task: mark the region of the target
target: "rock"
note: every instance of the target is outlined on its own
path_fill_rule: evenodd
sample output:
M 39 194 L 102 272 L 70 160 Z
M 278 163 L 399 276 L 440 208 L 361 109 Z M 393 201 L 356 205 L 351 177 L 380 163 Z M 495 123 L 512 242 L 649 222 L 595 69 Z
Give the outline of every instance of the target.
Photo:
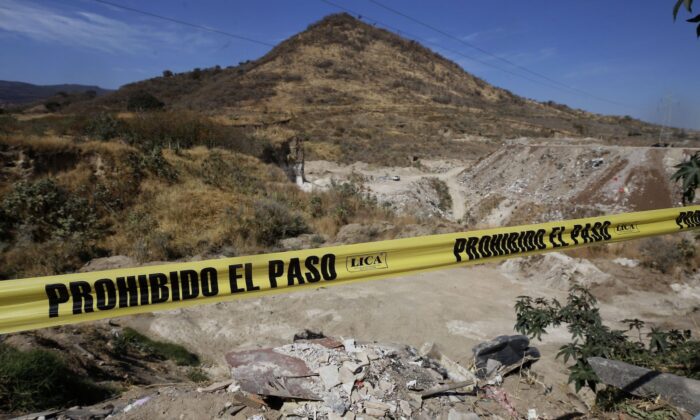
M 399 401 L 399 406 L 401 413 L 405 416 L 411 416 L 412 412 L 411 406 L 408 401 L 402 400 Z
M 371 416 L 377 417 L 380 418 L 384 417 L 386 413 L 386 411 L 378 409 L 365 407 L 364 411 L 365 413 Z
M 394 388 L 393 384 L 389 382 L 384 380 L 380 380 L 378 386 L 381 391 L 386 395 L 390 394 L 391 392 Z
M 356 351 L 355 344 L 355 340 L 353 339 L 345 339 L 347 340 L 343 340 L 343 345 L 347 353 L 352 353 Z
M 132 258 L 122 255 L 110 256 L 112 257 L 96 258 L 91 260 L 80 269 L 79 272 L 87 272 L 107 270 L 112 269 L 133 267 L 140 264 Z
M 503 364 L 497 360 L 493 359 L 488 359 L 486 364 L 486 368 L 485 377 L 488 378 L 494 375 L 495 375 L 498 370 Z
M 366 366 L 370 364 L 370 360 L 367 352 L 363 350 L 364 351 L 358 351 L 356 354 L 356 358 L 359 362 L 361 367 L 362 366 Z
M 344 414 L 345 414 L 348 408 L 348 404 L 336 393 L 329 393 L 324 400 L 325 406 L 329 408 L 332 412 L 342 416 Z
M 318 373 L 326 389 L 330 389 L 340 384 L 341 382 L 339 372 L 337 367 L 333 365 L 328 365 L 322 367 L 318 369 Z
M 471 412 L 467 413 L 458 411 L 454 409 L 451 409 L 448 413 L 447 420 L 478 420 L 479 416 L 475 413 Z
M 607 385 L 614 386 L 634 395 L 645 397 L 659 395 L 672 404 L 686 410 L 693 415 L 700 413 L 700 381 L 666 373 L 657 372 L 622 362 L 596 357 L 586 359 L 601 381 Z
M 201 393 L 206 392 L 214 392 L 228 387 L 233 384 L 234 380 L 230 379 L 230 380 L 223 381 L 214 383 L 204 388 L 200 387 L 197 388 L 197 392 Z
M 352 223 L 341 227 L 336 235 L 335 242 L 345 244 L 365 242 L 376 240 L 381 234 L 394 228 L 394 226 L 387 222 L 378 222 L 367 225 Z
M 326 238 L 320 235 L 316 234 L 303 234 L 296 237 L 283 239 L 279 241 L 280 246 L 285 250 L 300 250 L 305 249 L 316 248 L 320 246 L 326 242 Z

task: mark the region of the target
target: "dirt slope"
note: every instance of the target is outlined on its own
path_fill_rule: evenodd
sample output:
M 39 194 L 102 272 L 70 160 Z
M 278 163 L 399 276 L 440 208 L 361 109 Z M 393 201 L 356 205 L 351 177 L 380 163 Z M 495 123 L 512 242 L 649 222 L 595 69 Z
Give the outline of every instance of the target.
M 452 142 L 448 138 L 472 135 L 494 138 L 525 136 L 590 136 L 618 142 L 625 141 L 649 145 L 658 139 L 659 127 L 632 119 L 597 115 L 549 102 L 541 103 L 517 96 L 506 90 L 493 86 L 466 72 L 456 64 L 415 42 L 362 22 L 346 14 L 329 16 L 281 43 L 260 59 L 225 68 L 217 67 L 150 79 L 124 86 L 119 91 L 91 103 L 74 107 L 73 111 L 103 109 L 123 110 L 130 95 L 142 90 L 153 94 L 172 108 L 187 108 L 214 114 L 224 123 L 252 128 L 273 125 L 284 125 L 309 138 L 311 142 L 329 145 L 336 149 L 332 160 L 379 162 L 397 164 L 412 156 L 448 157 L 463 152 L 470 141 L 460 144 Z M 674 137 L 696 138 L 698 133 L 675 130 Z

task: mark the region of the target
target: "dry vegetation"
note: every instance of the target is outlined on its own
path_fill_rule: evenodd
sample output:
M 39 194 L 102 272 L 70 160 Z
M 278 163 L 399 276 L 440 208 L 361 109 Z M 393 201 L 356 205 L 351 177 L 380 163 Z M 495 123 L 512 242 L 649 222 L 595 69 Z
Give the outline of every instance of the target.
M 105 114 L 77 120 L 73 117 L 52 117 L 19 122 L 0 136 L 0 155 L 3 167 L 0 180 L 1 279 L 45 275 L 74 271 L 93 257 L 121 254 L 133 256 L 141 261 L 170 260 L 197 255 L 234 255 L 254 253 L 277 248 L 279 240 L 305 233 L 316 233 L 320 241 L 334 236 L 340 226 L 358 221 L 389 220 L 393 214 L 381 208 L 356 184 L 338 184 L 326 192 L 303 193 L 290 182 L 284 170 L 284 161 L 265 162 L 265 156 L 284 156 L 285 138 L 294 132 L 281 129 L 260 129 L 248 137 L 234 138 L 235 131 L 192 112 L 167 111 L 130 115 L 126 118 Z
M 127 85 L 114 93 L 66 107 L 68 112 L 99 109 L 124 112 L 132 98 L 147 93 L 164 103 L 166 109 L 195 109 L 210 114 L 215 118 L 250 134 L 258 130 L 292 130 L 305 133 L 314 145 L 312 157 L 386 164 L 404 164 L 410 156 L 448 157 L 457 154 L 468 155 L 473 145 L 451 141 L 469 134 L 498 139 L 516 137 L 591 136 L 617 143 L 653 144 L 657 141 L 660 127 L 629 118 L 596 115 L 552 102 L 541 103 L 514 95 L 506 90 L 497 88 L 466 72 L 456 64 L 417 43 L 365 23 L 345 13 L 327 17 L 281 43 L 260 59 L 225 68 L 217 67 L 176 74 L 167 73 L 163 76 Z M 673 137 L 679 142 L 698 138 L 698 133 L 676 130 Z

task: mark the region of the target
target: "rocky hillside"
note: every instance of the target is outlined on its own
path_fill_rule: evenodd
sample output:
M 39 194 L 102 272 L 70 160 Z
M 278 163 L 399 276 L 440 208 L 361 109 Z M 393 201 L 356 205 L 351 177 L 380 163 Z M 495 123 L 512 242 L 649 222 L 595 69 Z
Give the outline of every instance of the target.
M 626 117 L 615 117 L 596 115 L 550 102 L 541 103 L 517 96 L 506 90 L 495 87 L 466 72 L 456 64 L 415 42 L 362 22 L 346 14 L 335 14 L 327 17 L 281 43 L 260 59 L 225 68 L 196 69 L 188 73 L 172 74 L 131 84 L 90 104 L 90 109 L 124 110 L 130 96 L 142 91 L 152 94 L 170 108 L 189 108 L 215 115 L 226 124 L 258 128 L 283 125 L 309 137 L 312 156 L 336 160 L 405 163 L 405 157 L 447 155 L 469 152 L 469 145 L 462 142 L 455 144 L 452 139 L 466 135 L 477 135 L 495 139 L 523 136 L 551 137 L 558 136 L 589 136 L 617 142 L 630 141 L 652 144 L 658 136 L 659 127 Z M 689 136 L 679 130 L 678 136 Z

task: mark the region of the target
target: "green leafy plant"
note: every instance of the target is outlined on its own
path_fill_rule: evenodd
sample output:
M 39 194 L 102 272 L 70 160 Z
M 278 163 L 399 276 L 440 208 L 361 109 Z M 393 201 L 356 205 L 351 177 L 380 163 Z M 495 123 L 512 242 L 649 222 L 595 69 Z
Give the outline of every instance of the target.
M 96 239 L 100 234 L 100 228 L 97 213 L 87 200 L 59 186 L 50 178 L 45 178 L 34 182 L 22 181 L 15 184 L 10 192 L 4 196 L 0 204 L 1 211 L 9 217 L 3 222 L 3 230 L 17 234 L 27 234 L 35 241 L 39 242 L 51 239 L 64 239 L 68 238 L 86 240 Z
M 628 325 L 628 330 L 617 330 L 604 325 L 595 298 L 588 289 L 580 286 L 573 286 L 569 291 L 566 304 L 562 305 L 557 299 L 534 298 L 527 296 L 519 296 L 515 305 L 516 317 L 515 330 L 539 340 L 548 328 L 566 324 L 573 341 L 561 347 L 557 357 L 562 357 L 565 363 L 574 362 L 569 367 L 569 382 L 574 384 L 577 391 L 586 386 L 595 391 L 599 380 L 586 360 L 591 357 L 602 357 L 621 361 L 655 370 L 673 373 L 692 378 L 700 378 L 700 342 L 692 339 L 689 331 L 651 329 L 644 340 L 641 331 L 645 323 L 637 319 L 622 320 Z M 627 334 L 636 329 L 638 338 L 631 340 Z
M 675 165 L 677 171 L 672 175 L 671 180 L 675 182 L 682 181 L 682 200 L 684 205 L 694 202 L 695 192 L 700 182 L 700 152 L 695 152 L 688 160 Z
M 692 6 L 693 0 L 678 0 L 674 6 L 673 11 L 674 22 L 677 18 L 677 16 L 681 6 L 685 6 L 686 10 L 690 13 L 692 13 Z M 687 20 L 687 22 L 692 23 L 698 23 L 696 30 L 697 37 L 700 38 L 700 14 L 699 14 Z
M 88 121 L 85 127 L 85 133 L 89 136 L 97 138 L 101 140 L 109 140 L 123 134 L 125 129 L 125 124 L 119 119 L 108 113 L 101 113 L 91 117 Z

